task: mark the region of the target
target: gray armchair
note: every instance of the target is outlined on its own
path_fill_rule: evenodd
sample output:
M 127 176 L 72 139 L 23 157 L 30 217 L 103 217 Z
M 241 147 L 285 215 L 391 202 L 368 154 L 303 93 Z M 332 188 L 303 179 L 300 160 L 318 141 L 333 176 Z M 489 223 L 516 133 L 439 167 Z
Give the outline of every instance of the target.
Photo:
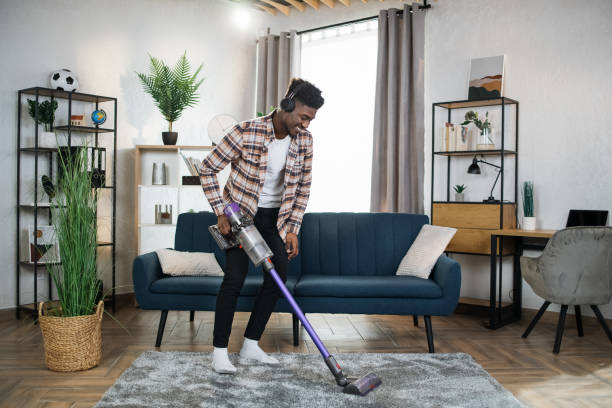
M 580 305 L 590 305 L 611 342 L 612 334 L 597 305 L 608 304 L 612 297 L 612 227 L 575 227 L 562 230 L 555 233 L 546 246 L 542 254 L 538 258 L 521 257 L 521 271 L 524 278 L 536 294 L 546 300 L 522 336 L 526 338 L 551 303 L 560 304 L 561 308 L 553 352 L 558 355 L 564 328 L 568 305 L 574 305 L 579 337 L 583 336 Z

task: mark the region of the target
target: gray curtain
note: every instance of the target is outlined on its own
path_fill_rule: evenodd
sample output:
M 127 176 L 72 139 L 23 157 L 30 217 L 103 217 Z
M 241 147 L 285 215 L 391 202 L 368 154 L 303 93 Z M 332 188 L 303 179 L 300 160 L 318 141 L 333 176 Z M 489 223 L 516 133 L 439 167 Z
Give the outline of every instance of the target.
M 411 14 L 409 5 L 405 5 L 401 16 L 396 8 L 380 11 L 378 22 L 378 53 L 375 107 L 371 195 L 371 212 L 383 212 L 424 213 L 424 194 L 423 190 L 424 174 L 424 25 L 425 14 L 422 10 Z M 414 9 L 418 10 L 416 3 Z
M 281 32 L 280 35 L 269 35 L 258 38 L 257 88 L 256 111 L 265 113 L 269 112 L 271 106 L 278 106 L 280 100 L 284 97 L 290 78 L 299 76 L 301 38 L 294 31 L 289 32 Z

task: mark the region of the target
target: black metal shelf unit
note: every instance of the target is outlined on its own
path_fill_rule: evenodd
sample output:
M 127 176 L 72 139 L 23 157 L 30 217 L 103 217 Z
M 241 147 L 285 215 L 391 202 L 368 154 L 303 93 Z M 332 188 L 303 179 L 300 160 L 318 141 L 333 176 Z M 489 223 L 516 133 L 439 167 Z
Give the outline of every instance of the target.
M 500 98 L 481 100 L 466 100 L 432 103 L 432 110 L 431 179 L 431 213 L 433 217 L 433 206 L 434 202 L 452 202 L 450 199 L 450 180 L 451 158 L 453 157 L 485 155 L 490 156 L 499 156 L 501 161 L 500 190 L 500 213 L 500 223 L 503 229 L 503 205 L 510 203 L 504 200 L 504 162 L 506 156 L 513 157 L 515 161 L 514 194 L 513 204 L 517 201 L 518 188 L 518 140 L 519 102 L 513 99 L 505 97 Z M 493 106 L 501 106 L 501 145 L 499 149 L 485 150 L 453 151 L 435 151 L 436 117 L 436 108 L 446 109 L 447 122 L 451 122 L 452 111 L 456 109 L 461 109 L 485 107 L 489 107 Z M 446 180 L 447 184 L 446 201 L 434 200 L 435 160 L 435 156 L 447 156 L 447 169 Z M 515 145 L 514 149 L 510 150 L 506 148 L 505 131 L 505 125 L 506 117 L 505 107 L 515 105 Z
M 517 221 L 518 193 L 519 120 L 519 102 L 513 99 L 504 97 L 494 99 L 480 100 L 464 100 L 432 103 L 431 181 L 431 203 L 430 212 L 433 224 L 434 219 L 434 204 L 442 204 L 455 203 L 450 198 L 451 158 L 473 157 L 480 155 L 500 158 L 500 196 L 498 202 L 462 202 L 457 204 L 499 205 L 499 229 L 516 227 L 516 225 L 504 225 L 504 205 L 514 205 L 514 220 Z M 457 109 L 484 108 L 487 107 L 501 107 L 501 144 L 494 149 L 486 150 L 452 151 L 436 151 L 436 110 L 446 110 L 441 114 L 446 114 L 447 122 L 452 122 L 452 112 Z M 488 316 L 489 320 L 487 324 L 488 328 L 495 329 L 520 318 L 520 295 L 521 287 L 520 282 L 513 282 L 513 298 L 511 304 L 506 305 L 502 303 L 502 261 L 504 256 L 512 255 L 516 257 L 516 248 L 512 253 L 504 254 L 503 240 L 499 241 L 499 254 L 450 251 L 450 253 L 491 257 L 493 265 L 496 257 L 499 263 L 499 279 L 495 269 L 491 266 L 490 286 L 490 298 L 487 306 L 465 303 L 459 305 L 461 310 Z M 446 157 L 446 200 L 435 200 L 435 178 L 436 157 Z M 504 194 L 506 160 L 514 160 L 514 196 L 512 200 L 505 199 Z M 512 149 L 507 148 L 506 131 L 506 107 L 514 107 L 514 129 L 515 143 Z
M 22 261 L 20 250 L 21 216 L 22 212 L 33 212 L 34 231 L 38 230 L 38 215 L 44 211 L 48 211 L 49 222 L 51 219 L 51 205 L 43 203 L 38 203 L 39 158 L 46 156 L 48 160 L 48 167 L 49 177 L 53 176 L 54 154 L 57 158 L 57 147 L 39 147 L 39 124 L 37 107 L 41 98 L 47 98 L 67 103 L 68 112 L 67 125 L 55 126 L 53 130 L 67 132 L 67 147 L 72 146 L 72 133 L 78 134 L 82 133 L 94 135 L 93 147 L 99 148 L 99 134 L 112 133 L 112 184 L 96 188 L 112 189 L 111 240 L 96 243 L 98 247 L 110 247 L 112 262 L 112 283 L 110 299 L 112 309 L 115 313 L 116 299 L 116 190 L 117 118 L 117 98 L 74 92 L 68 92 L 41 87 L 33 87 L 18 91 L 17 157 L 17 172 L 16 193 L 17 201 L 16 210 L 17 214 L 16 231 L 16 316 L 18 320 L 22 311 L 31 314 L 36 314 L 36 308 L 38 301 L 38 279 L 39 269 L 45 269 L 45 263 Z M 113 119 L 114 123 L 112 129 L 96 127 L 70 125 L 73 105 L 74 101 L 94 103 L 96 110 L 100 108 L 100 103 L 112 103 Z M 34 154 L 34 195 L 32 204 L 21 203 L 21 154 Z M 33 120 L 34 146 L 22 147 L 22 99 L 24 95 L 33 95 L 36 102 L 35 120 Z M 33 290 L 34 300 L 33 307 L 28 307 L 21 302 L 21 267 L 33 268 Z M 48 283 L 48 299 L 52 298 L 52 280 L 49 276 Z M 38 246 L 38 238 L 35 233 L 33 245 Z

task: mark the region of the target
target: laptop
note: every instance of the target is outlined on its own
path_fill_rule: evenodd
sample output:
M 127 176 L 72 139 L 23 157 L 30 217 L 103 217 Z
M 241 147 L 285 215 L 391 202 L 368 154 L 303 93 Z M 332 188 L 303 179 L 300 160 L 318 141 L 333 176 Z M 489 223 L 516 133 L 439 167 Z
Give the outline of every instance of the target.
M 566 227 L 585 226 L 607 226 L 608 210 L 582 210 L 570 209 L 567 220 Z

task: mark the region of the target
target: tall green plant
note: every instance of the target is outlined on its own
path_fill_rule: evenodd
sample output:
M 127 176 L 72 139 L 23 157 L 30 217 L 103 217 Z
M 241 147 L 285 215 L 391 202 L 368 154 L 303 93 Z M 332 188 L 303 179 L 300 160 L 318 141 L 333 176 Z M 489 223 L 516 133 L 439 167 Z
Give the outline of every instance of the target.
M 533 217 L 534 211 L 534 203 L 533 186 L 533 182 L 529 181 L 525 181 L 523 184 L 522 192 L 524 216 L 527 217 Z
M 58 150 L 58 161 L 62 171 L 62 176 L 58 181 L 59 192 L 53 200 L 53 224 L 57 236 L 61 261 L 61 265 L 49 265 L 49 271 L 56 286 L 61 307 L 61 316 L 66 317 L 88 315 L 94 312 L 95 303 L 99 290 L 100 282 L 97 277 L 96 255 L 97 257 L 96 208 L 97 198 L 91 183 L 91 176 L 87 169 L 87 146 L 77 148 L 76 152 L 68 150 Z
M 186 107 L 193 107 L 198 102 L 199 98 L 197 91 L 204 79 L 198 81 L 197 77 L 202 67 L 202 63 L 193 74 L 190 74 L 191 68 L 185 52 L 179 59 L 175 65 L 174 69 L 170 69 L 164 62 L 150 55 L 150 75 L 136 72 L 141 81 L 145 91 L 152 96 L 156 105 L 169 124 L 169 132 L 172 132 L 172 124 L 179 118 Z

